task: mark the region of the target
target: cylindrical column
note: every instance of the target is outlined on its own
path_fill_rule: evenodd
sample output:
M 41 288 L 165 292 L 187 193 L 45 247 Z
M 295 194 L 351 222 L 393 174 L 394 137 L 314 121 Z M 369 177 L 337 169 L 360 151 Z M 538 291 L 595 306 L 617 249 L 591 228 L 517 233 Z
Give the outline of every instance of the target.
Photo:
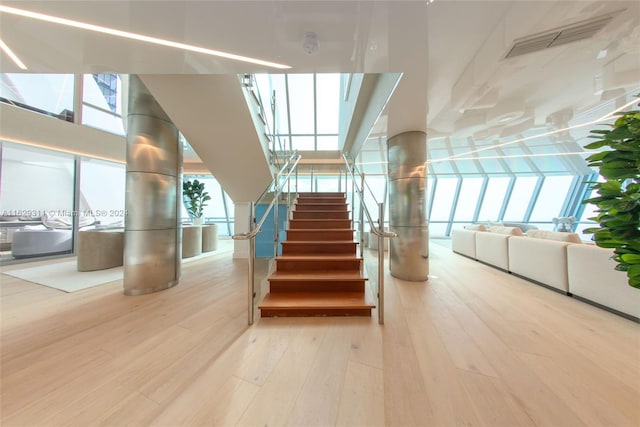
M 182 168 L 182 146 L 178 138 L 178 130 L 137 75 L 131 75 L 129 81 L 129 95 L 127 125 L 126 210 L 124 256 L 124 295 L 142 295 L 166 289 L 179 283 L 181 259 L 181 230 L 179 225 L 180 215 Z
M 390 230 L 396 233 L 397 237 L 390 240 L 390 269 L 391 275 L 400 279 L 412 281 L 424 281 L 428 279 L 429 268 L 428 261 L 428 231 L 426 217 L 426 133 L 418 131 L 411 131 L 396 135 L 388 139 L 388 158 Z

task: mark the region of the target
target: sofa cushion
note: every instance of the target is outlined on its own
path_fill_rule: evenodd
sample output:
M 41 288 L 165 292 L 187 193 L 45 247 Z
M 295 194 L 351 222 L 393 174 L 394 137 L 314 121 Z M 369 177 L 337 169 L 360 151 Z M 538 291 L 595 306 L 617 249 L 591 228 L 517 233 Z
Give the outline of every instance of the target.
M 508 240 L 512 237 L 508 234 L 475 232 L 476 242 L 476 258 L 480 261 L 507 271 L 509 264 L 508 255 Z
M 465 226 L 464 229 L 472 231 L 487 231 L 487 227 L 483 224 L 469 224 Z
M 460 254 L 465 255 L 471 258 L 476 259 L 476 231 L 469 230 L 465 229 L 453 229 L 451 232 L 451 246 L 453 251 Z
M 575 233 L 560 232 L 541 230 L 530 230 L 526 232 L 527 237 L 541 239 L 554 240 L 572 243 L 582 243 L 580 237 Z
M 521 229 L 517 227 L 495 226 L 491 226 L 489 230 L 491 233 L 502 234 L 517 236 L 523 236 L 522 230 Z
M 532 238 L 521 236 L 509 237 L 508 259 L 509 261 L 509 271 L 535 281 L 558 289 L 564 292 L 568 292 L 567 262 L 566 247 L 572 245 L 567 242 Z
M 599 247 L 594 245 L 586 244 L 582 245 L 571 245 L 567 246 L 568 268 L 569 290 L 572 294 L 640 319 L 640 290 L 629 286 L 626 273 L 615 270 L 616 262 L 612 260 L 613 250 Z

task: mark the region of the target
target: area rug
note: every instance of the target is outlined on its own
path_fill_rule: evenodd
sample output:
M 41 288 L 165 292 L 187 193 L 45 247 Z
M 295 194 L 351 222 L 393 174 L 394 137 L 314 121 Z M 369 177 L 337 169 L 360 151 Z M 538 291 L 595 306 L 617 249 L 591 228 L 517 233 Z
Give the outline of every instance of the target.
M 73 261 L 37 266 L 2 272 L 4 274 L 19 278 L 27 281 L 68 292 L 73 292 L 123 279 L 123 267 L 119 267 L 103 270 L 84 272 L 78 272 L 75 258 Z M 234 247 L 232 243 L 222 241 L 217 251 L 208 252 L 191 258 L 186 258 L 182 260 L 182 264 L 200 260 L 215 255 L 230 251 Z
M 73 292 L 122 279 L 123 275 L 123 267 L 117 267 L 105 270 L 82 272 L 77 272 L 77 264 L 75 260 L 72 261 L 51 264 L 8 271 L 3 271 L 4 274 L 42 285 L 68 292 Z

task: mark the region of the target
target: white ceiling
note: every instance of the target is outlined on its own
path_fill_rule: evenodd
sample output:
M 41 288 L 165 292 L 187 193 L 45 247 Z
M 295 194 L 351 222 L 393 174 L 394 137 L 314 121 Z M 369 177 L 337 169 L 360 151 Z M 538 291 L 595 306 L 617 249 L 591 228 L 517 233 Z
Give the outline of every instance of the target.
M 564 110 L 570 118 L 599 104 L 603 96 L 640 88 L 640 1 L 481 1 L 438 0 L 428 5 L 426 1 L 121 1 L 23 1 L 2 1 L 2 4 L 118 29 L 291 65 L 287 72 L 401 72 L 420 92 L 426 87 L 426 96 L 403 97 L 404 109 L 427 114 L 423 125 L 429 136 L 490 137 L 506 133 L 505 128 L 526 122 L 525 126 L 542 126 L 552 114 Z M 0 37 L 26 64 L 30 72 L 67 73 L 112 72 L 150 74 L 201 74 L 263 72 L 283 72 L 265 67 L 128 40 L 0 13 Z M 617 12 L 612 22 L 590 39 L 510 59 L 503 59 L 514 40 L 612 12 Z M 318 33 L 319 50 L 309 55 L 301 48 L 304 33 L 310 31 Z M 0 67 L 1 72 L 21 71 L 2 53 Z M 374 131 L 381 135 L 392 133 L 386 126 L 389 121 L 384 115 Z M 501 122 L 507 115 L 519 115 L 514 121 Z

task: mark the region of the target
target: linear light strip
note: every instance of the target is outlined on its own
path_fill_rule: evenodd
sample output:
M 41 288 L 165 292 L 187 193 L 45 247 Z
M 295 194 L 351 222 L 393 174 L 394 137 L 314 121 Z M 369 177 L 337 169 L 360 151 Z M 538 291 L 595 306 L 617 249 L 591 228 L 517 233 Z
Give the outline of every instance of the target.
M 225 52 L 154 37 L 115 29 L 87 23 L 30 11 L 0 5 L 0 12 L 3 12 L 38 20 L 86 30 L 115 36 L 179 49 L 199 53 L 245 62 L 266 66 L 279 69 L 289 69 L 291 66 Z
M 6 53 L 13 61 L 17 66 L 23 70 L 27 70 L 27 68 L 25 65 L 9 47 L 5 44 L 3 40 L 0 39 L 0 49 Z

